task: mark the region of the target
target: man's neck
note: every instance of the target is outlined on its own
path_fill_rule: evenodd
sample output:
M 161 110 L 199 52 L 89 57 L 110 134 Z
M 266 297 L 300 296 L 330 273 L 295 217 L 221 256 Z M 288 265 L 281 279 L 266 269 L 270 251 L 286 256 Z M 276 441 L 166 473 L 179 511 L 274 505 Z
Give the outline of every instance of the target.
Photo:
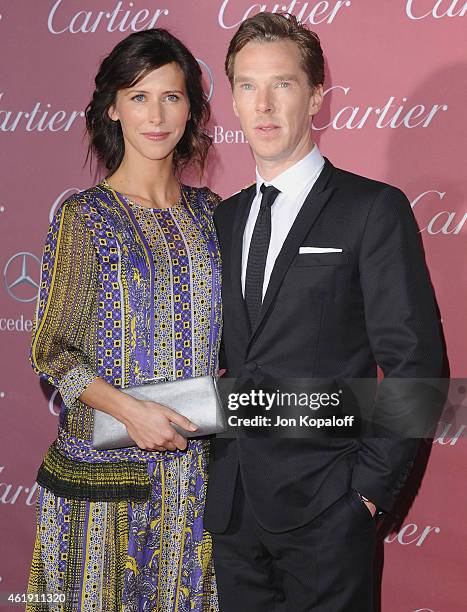
M 305 147 L 304 147 L 294 151 L 293 155 L 285 159 L 277 160 L 268 160 L 255 158 L 258 172 L 263 179 L 269 182 L 290 168 L 304 159 L 314 148 L 314 143 L 310 140 Z

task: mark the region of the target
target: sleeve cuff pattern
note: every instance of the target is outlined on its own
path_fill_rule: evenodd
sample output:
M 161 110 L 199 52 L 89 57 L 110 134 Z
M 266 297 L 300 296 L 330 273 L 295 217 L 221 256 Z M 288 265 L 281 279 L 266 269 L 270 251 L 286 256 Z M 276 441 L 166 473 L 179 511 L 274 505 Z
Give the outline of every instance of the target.
M 87 386 L 97 378 L 97 376 L 93 370 L 88 366 L 84 365 L 78 365 L 65 374 L 61 380 L 58 387 L 62 398 L 65 404 L 69 407 L 71 407 Z

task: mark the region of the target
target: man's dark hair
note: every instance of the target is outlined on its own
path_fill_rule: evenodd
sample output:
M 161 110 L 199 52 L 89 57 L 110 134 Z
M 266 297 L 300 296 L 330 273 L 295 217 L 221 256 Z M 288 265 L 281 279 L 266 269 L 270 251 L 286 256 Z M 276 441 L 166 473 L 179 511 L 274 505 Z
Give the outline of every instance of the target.
M 300 51 L 302 68 L 308 77 L 309 83 L 312 89 L 324 83 L 324 60 L 319 38 L 317 34 L 311 31 L 297 20 L 295 16 L 265 12 L 261 12 L 245 20 L 239 28 L 230 43 L 225 62 L 225 70 L 232 87 L 234 83 L 234 66 L 236 54 L 247 44 L 251 42 L 260 43 L 281 41 L 286 40 L 296 43 Z

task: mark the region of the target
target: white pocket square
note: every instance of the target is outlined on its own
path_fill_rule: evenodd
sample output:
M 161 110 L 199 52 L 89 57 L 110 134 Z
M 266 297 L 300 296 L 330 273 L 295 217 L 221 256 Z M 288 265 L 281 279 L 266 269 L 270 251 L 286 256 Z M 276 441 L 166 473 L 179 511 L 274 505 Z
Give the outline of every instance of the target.
M 304 246 L 299 248 L 299 254 L 320 253 L 336 253 L 341 252 L 344 250 L 340 248 L 322 247 Z

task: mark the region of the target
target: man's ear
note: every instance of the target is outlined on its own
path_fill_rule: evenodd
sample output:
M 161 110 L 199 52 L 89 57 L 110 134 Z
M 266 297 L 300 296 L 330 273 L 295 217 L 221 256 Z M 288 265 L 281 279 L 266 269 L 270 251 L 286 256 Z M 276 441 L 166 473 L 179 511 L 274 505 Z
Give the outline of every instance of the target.
M 309 116 L 312 117 L 317 114 L 321 107 L 323 102 L 323 98 L 324 96 L 322 83 L 321 85 L 316 86 L 310 99 L 309 108 Z
M 235 99 L 233 96 L 232 101 L 233 108 L 234 114 L 238 117 L 239 117 L 238 110 L 236 104 Z

